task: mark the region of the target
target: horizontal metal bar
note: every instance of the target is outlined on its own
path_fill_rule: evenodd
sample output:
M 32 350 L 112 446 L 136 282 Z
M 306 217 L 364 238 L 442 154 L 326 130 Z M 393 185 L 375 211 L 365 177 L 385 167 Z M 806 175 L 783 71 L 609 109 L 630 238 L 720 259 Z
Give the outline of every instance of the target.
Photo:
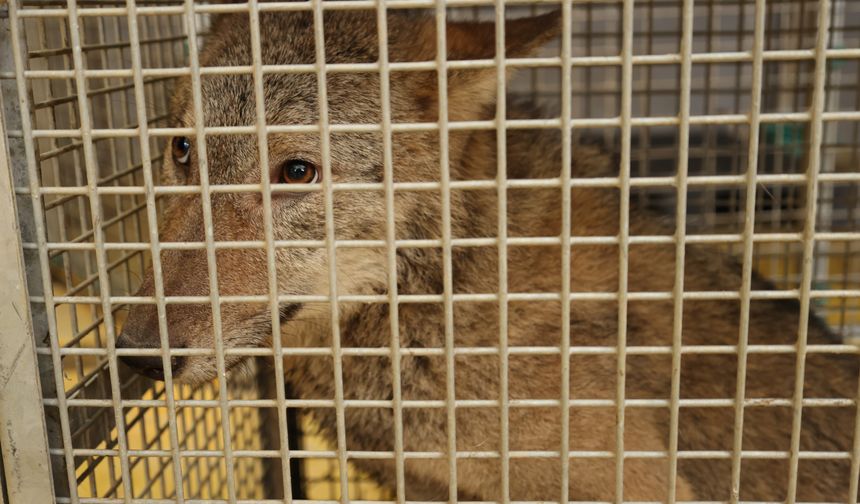
M 72 47 L 61 47 L 57 48 L 30 50 L 28 53 L 29 58 L 41 58 L 53 56 L 72 54 Z M 83 44 L 80 49 L 84 52 L 127 48 L 131 46 L 130 41 L 124 41 L 120 42 L 91 44 Z M 145 39 L 139 40 L 138 44 L 142 46 L 175 42 L 185 40 L 187 37 L 183 35 L 174 35 L 165 37 Z
M 275 500 L 261 500 L 257 499 L 251 500 L 238 499 L 234 500 L 214 499 L 185 499 L 185 504 L 283 504 L 283 499 Z M 130 501 L 119 498 L 79 498 L 80 504 L 126 504 Z M 131 504 L 175 504 L 175 500 L 165 499 L 130 499 Z M 290 502 L 297 504 L 341 504 L 339 500 L 308 500 L 294 499 Z M 350 499 L 351 504 L 398 504 L 398 501 L 382 500 L 364 500 Z M 533 501 L 509 500 L 509 504 L 561 504 L 556 501 Z M 728 501 L 693 501 L 675 500 L 679 504 L 724 504 Z M 659 501 L 641 501 L 625 500 L 624 504 L 663 504 Z M 780 504 L 776 502 L 764 501 L 747 501 L 739 500 L 737 504 Z M 459 500 L 460 504 L 494 504 L 494 501 L 475 501 Z M 581 504 L 617 504 L 613 501 L 576 501 Z M 403 500 L 403 504 L 432 504 L 439 501 L 421 501 Z M 67 498 L 57 498 L 57 504 L 67 504 L 72 501 Z M 842 504 L 837 502 L 804 502 L 804 504 Z
M 684 345 L 680 347 L 681 354 L 737 354 L 736 345 Z M 834 354 L 860 354 L 860 347 L 852 344 L 813 344 L 807 346 L 809 353 Z M 561 353 L 560 347 L 541 346 L 509 346 L 507 355 L 557 355 Z M 281 350 L 281 356 L 330 356 L 334 353 L 330 347 L 286 347 Z M 751 354 L 791 354 L 796 352 L 796 347 L 792 345 L 770 344 L 772 345 L 749 345 L 747 352 Z M 371 348 L 364 347 L 358 348 L 346 347 L 341 349 L 341 356 L 391 356 L 391 349 L 387 347 Z M 613 346 L 572 346 L 569 351 L 569 355 L 614 355 L 618 350 Z M 224 349 L 225 355 L 240 356 L 274 356 L 275 352 L 272 348 L 241 347 Z M 627 353 L 631 355 L 661 355 L 672 354 L 672 346 L 630 346 Z M 445 348 L 422 347 L 418 348 L 402 347 L 398 350 L 401 356 L 443 356 Z M 215 351 L 211 348 L 170 348 L 163 351 L 170 356 L 212 356 Z M 454 347 L 453 352 L 457 356 L 480 355 L 499 355 L 499 349 L 495 347 Z M 93 356 L 108 356 L 107 350 L 103 348 L 84 348 L 68 347 L 60 349 L 60 355 Z M 150 348 L 120 348 L 114 353 L 118 356 L 162 356 L 162 350 Z M 51 349 L 41 346 L 36 351 L 41 354 L 49 354 Z
M 730 458 L 733 452 L 726 450 L 678 450 L 678 457 L 684 459 L 723 459 Z M 850 460 L 851 452 L 829 451 L 800 451 L 800 458 L 808 460 Z M 741 458 L 763 460 L 782 460 L 789 458 L 789 452 L 781 451 L 758 451 L 746 450 L 741 453 Z M 354 460 L 382 460 L 393 459 L 395 453 L 384 451 L 347 451 L 347 458 Z M 560 453 L 556 451 L 522 451 L 510 450 L 509 455 L 512 459 L 552 458 L 559 459 Z M 337 453 L 329 450 L 312 451 L 304 450 L 291 450 L 291 456 L 300 459 L 329 459 L 337 457 Z M 243 458 L 280 458 L 280 452 L 276 450 L 233 450 L 233 456 Z M 601 459 L 614 457 L 615 453 L 611 451 L 593 451 L 571 450 L 569 454 L 571 459 Z M 625 451 L 623 455 L 627 459 L 662 459 L 668 457 L 668 451 Z M 500 458 L 500 453 L 495 451 L 458 451 L 455 456 L 459 459 L 489 459 Z M 180 457 L 197 457 L 220 458 L 224 456 L 224 450 L 179 450 Z M 76 457 L 99 456 L 118 457 L 118 450 L 102 449 L 78 449 L 73 450 Z M 138 450 L 128 449 L 129 457 L 168 457 L 173 453 L 169 450 Z M 420 452 L 404 451 L 403 456 L 407 459 L 441 459 L 447 457 L 446 452 Z M 62 449 L 52 449 L 52 454 L 56 452 L 63 453 Z
M 559 57 L 506 58 L 502 64 L 509 68 L 562 67 L 565 63 L 571 67 L 621 66 L 622 56 L 584 56 L 571 58 L 565 62 Z M 749 51 L 721 52 L 697 53 L 691 56 L 692 64 L 727 63 L 751 63 L 754 55 Z M 773 50 L 763 52 L 764 61 L 812 61 L 815 57 L 814 50 Z M 381 66 L 377 63 L 327 63 L 323 67 L 327 73 L 379 72 Z M 665 54 L 637 55 L 632 57 L 633 64 L 642 66 L 657 65 L 675 65 L 682 62 L 681 54 Z M 262 74 L 295 73 L 315 74 L 318 68 L 312 64 L 291 64 L 287 65 L 262 65 Z M 491 59 L 451 60 L 446 62 L 444 67 L 451 70 L 462 69 L 489 69 L 498 67 L 499 63 Z M 200 68 L 201 75 L 251 75 L 254 67 L 247 65 L 234 66 L 210 66 Z M 420 61 L 416 62 L 388 62 L 389 70 L 399 72 L 436 70 L 438 65 L 437 61 Z M 23 77 L 30 79 L 70 79 L 75 77 L 75 70 L 26 70 Z M 178 77 L 192 74 L 189 67 L 166 67 L 162 68 L 146 68 L 141 70 L 143 77 Z M 82 72 L 85 78 L 133 78 L 133 69 L 87 69 Z M 853 48 L 829 49 L 826 56 L 831 60 L 860 59 L 860 49 Z M 128 43 L 115 43 L 89 47 L 85 46 L 84 50 L 128 47 Z M 41 51 L 48 55 L 71 53 L 70 47 Z M 148 43 L 158 43 L 184 39 L 183 35 L 164 40 L 153 40 Z M 42 57 L 41 53 L 30 56 Z
M 744 182 L 744 175 L 703 175 L 688 177 L 688 186 L 741 186 Z M 504 185 L 511 189 L 561 187 L 561 181 L 557 178 L 545 179 L 511 179 Z M 570 187 L 617 188 L 621 183 L 617 177 L 573 178 L 570 183 Z M 760 184 L 784 184 L 799 185 L 808 182 L 804 174 L 764 174 L 757 177 Z M 635 177 L 630 179 L 630 187 L 675 188 L 675 177 Z M 466 180 L 450 182 L 451 188 L 457 190 L 489 190 L 498 188 L 495 180 Z M 258 193 L 264 189 L 258 184 L 210 185 L 209 192 L 213 194 L 228 193 L 251 192 Z M 94 189 L 100 195 L 145 195 L 145 188 L 138 186 L 107 186 Z M 184 186 L 154 186 L 153 190 L 156 195 L 202 194 L 202 187 L 193 185 Z M 271 184 L 273 194 L 289 193 L 318 192 L 322 189 L 320 184 L 310 184 L 299 186 L 288 184 Z M 40 187 L 40 195 L 72 195 L 83 196 L 88 194 L 89 189 L 83 186 L 55 187 Z M 437 191 L 442 187 L 436 182 L 401 182 L 393 184 L 395 191 Z M 332 188 L 336 191 L 383 191 L 384 185 L 374 183 L 335 183 Z M 860 173 L 825 173 L 818 177 L 820 182 L 835 183 L 860 182 Z M 28 187 L 15 187 L 16 194 L 27 196 L 30 192 Z
M 155 298 L 150 296 L 112 296 L 107 299 L 96 296 L 54 296 L 55 304 L 98 304 L 104 302 L 115 304 L 156 304 Z M 739 298 L 738 291 L 689 291 L 682 294 L 683 300 L 735 300 Z M 750 299 L 798 299 L 800 294 L 796 288 L 787 290 L 755 290 L 750 293 Z M 811 298 L 853 298 L 860 297 L 860 289 L 843 289 L 825 290 L 817 289 L 810 292 Z M 618 298 L 617 292 L 576 292 L 570 294 L 570 301 L 612 301 Z M 510 301 L 558 301 L 560 297 L 559 293 L 511 293 L 507 295 Z M 329 295 L 278 295 L 278 301 L 282 303 L 324 303 L 329 301 Z M 673 292 L 649 292 L 635 291 L 628 294 L 630 301 L 665 301 L 673 299 Z M 443 303 L 443 296 L 431 294 L 404 294 L 398 296 L 397 303 Z M 385 303 L 389 298 L 385 295 L 372 295 L 354 294 L 337 296 L 338 302 L 373 303 Z M 453 302 L 498 302 L 498 294 L 491 293 L 452 294 Z M 266 303 L 270 298 L 265 295 L 220 296 L 220 304 L 241 303 Z M 208 296 L 164 296 L 165 304 L 208 304 L 212 299 Z M 45 299 L 41 296 L 30 296 L 30 302 L 43 303 Z
M 681 399 L 678 404 L 683 408 L 733 408 L 737 402 L 733 399 Z M 803 407 L 853 407 L 856 403 L 853 399 L 827 398 L 803 398 Z M 317 399 L 286 399 L 285 406 L 299 408 L 337 408 L 335 400 Z M 513 408 L 558 408 L 561 404 L 560 400 L 512 399 L 508 405 Z M 110 408 L 114 406 L 111 399 L 68 398 L 66 402 L 69 407 L 86 408 Z M 744 399 L 745 407 L 791 407 L 794 400 L 783 398 Z M 612 408 L 618 403 L 613 399 L 570 399 L 570 407 L 583 408 Z M 624 406 L 630 408 L 667 408 L 671 405 L 668 399 L 625 399 Z M 345 400 L 343 404 L 344 408 L 393 408 L 393 400 Z M 402 407 L 409 409 L 439 409 L 446 408 L 448 404 L 446 400 L 402 400 Z M 278 406 L 276 400 L 234 400 L 226 399 L 228 407 L 274 408 Z M 454 405 L 458 408 L 498 408 L 501 402 L 497 400 L 455 400 Z M 212 408 L 220 408 L 223 402 L 219 400 L 188 400 L 176 399 L 175 404 L 179 407 Z M 167 402 L 163 400 L 121 400 L 122 408 L 144 408 L 167 407 Z M 44 399 L 43 404 L 47 406 L 57 406 L 57 399 Z
M 141 504 L 175 504 L 175 500 L 167 499 L 137 499 L 133 498 L 128 501 L 120 498 L 79 498 L 79 504 Z M 283 499 L 275 500 L 264 500 L 256 499 L 252 500 L 240 499 L 233 500 L 217 499 L 185 499 L 185 504 L 283 504 Z M 294 499 L 290 502 L 297 504 L 341 504 L 341 501 L 328 499 L 310 500 Z M 382 500 L 364 500 L 350 499 L 351 504 L 399 504 L 398 501 Z M 532 501 L 510 500 L 508 504 L 563 504 L 556 501 Z M 675 500 L 679 504 L 726 504 L 727 501 L 693 501 Z M 659 501 L 643 501 L 625 500 L 624 504 L 663 504 Z M 778 502 L 764 501 L 747 501 L 739 500 L 737 504 L 779 504 Z M 458 500 L 459 504 L 495 504 L 494 501 L 476 501 Z M 580 504 L 617 504 L 613 501 L 576 501 Z M 432 504 L 439 501 L 421 501 L 403 500 L 403 504 Z M 804 501 L 804 504 L 842 504 L 837 502 L 826 502 Z M 57 504 L 68 504 L 72 501 L 67 498 L 57 498 Z
M 750 118 L 745 114 L 725 114 L 721 115 L 699 115 L 690 117 L 690 125 L 724 125 L 747 124 Z M 509 119 L 504 122 L 507 129 L 559 129 L 561 125 L 559 119 L 525 119 L 515 120 Z M 811 116 L 810 112 L 783 112 L 763 114 L 760 118 L 762 123 L 810 122 Z M 621 125 L 621 117 L 574 119 L 570 122 L 571 128 L 596 128 L 617 127 Z M 210 126 L 202 128 L 203 133 L 209 135 L 254 135 L 258 133 L 256 126 Z M 680 123 L 678 117 L 670 116 L 659 116 L 655 117 L 631 117 L 631 125 L 637 127 L 676 126 Z M 380 124 L 329 124 L 328 131 L 332 133 L 360 133 L 381 131 Z M 448 126 L 451 131 L 496 130 L 496 121 L 451 121 Z M 81 138 L 81 129 L 35 129 L 31 132 L 34 138 Z M 263 129 L 268 133 L 319 133 L 319 125 L 308 125 L 268 125 Z M 91 130 L 93 139 L 109 137 L 138 137 L 141 133 L 135 128 L 95 129 Z M 395 123 L 390 126 L 393 132 L 437 131 L 440 126 L 436 123 Z M 822 113 L 823 121 L 860 121 L 860 111 L 834 111 Z M 154 128 L 149 131 L 150 136 L 169 136 L 188 135 L 194 132 L 194 128 Z M 112 74 L 98 77 L 114 77 Z
M 704 235 L 686 235 L 684 242 L 690 244 L 727 244 L 742 243 L 743 234 L 702 234 Z M 753 235 L 753 241 L 757 243 L 785 243 L 802 242 L 803 238 L 802 233 L 758 233 Z M 557 237 L 510 237 L 506 239 L 507 246 L 558 246 L 562 241 Z M 233 249 L 261 249 L 265 247 L 265 241 L 217 241 L 213 243 L 216 250 Z M 860 232 L 819 232 L 814 234 L 815 241 L 860 241 Z M 461 238 L 452 240 L 453 247 L 496 247 L 499 243 L 498 238 Z M 396 248 L 440 248 L 443 241 L 434 239 L 404 239 L 395 241 Z M 274 244 L 275 248 L 324 248 L 325 242 L 321 240 L 276 240 Z M 616 245 L 619 238 L 612 236 L 571 237 L 571 245 Z M 50 242 L 45 245 L 49 251 L 95 250 L 95 244 L 88 242 L 81 243 L 69 242 Z M 151 245 L 146 242 L 106 242 L 104 248 L 108 250 L 129 251 L 151 251 Z M 340 240 L 335 243 L 337 248 L 382 248 L 386 246 L 385 240 Z M 630 244 L 676 244 L 676 238 L 671 235 L 650 235 L 648 236 L 631 236 Z M 205 242 L 161 242 L 159 245 L 162 250 L 205 250 L 206 246 Z M 37 249 L 37 244 L 29 242 L 22 245 L 24 249 L 33 250 Z

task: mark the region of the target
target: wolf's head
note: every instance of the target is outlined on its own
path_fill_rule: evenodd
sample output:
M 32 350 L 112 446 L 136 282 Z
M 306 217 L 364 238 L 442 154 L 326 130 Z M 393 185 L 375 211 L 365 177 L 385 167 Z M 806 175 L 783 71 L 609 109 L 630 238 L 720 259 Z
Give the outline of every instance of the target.
M 256 60 L 252 43 L 252 28 L 247 14 L 223 16 L 215 22 L 200 60 L 203 71 L 198 94 L 190 78 L 178 83 L 171 103 L 174 128 L 208 128 L 203 147 L 196 135 L 172 138 L 165 151 L 164 178 L 171 185 L 200 186 L 202 172 L 215 190 L 211 195 L 211 218 L 200 195 L 172 195 L 160 219 L 160 242 L 195 242 L 197 247 L 164 250 L 159 258 L 164 296 L 210 297 L 212 268 L 220 297 L 220 330 L 225 349 L 271 345 L 271 310 L 265 299 L 270 291 L 264 201 L 260 192 L 228 192 L 217 188 L 234 184 L 260 184 L 265 176 L 277 189 L 270 198 L 274 240 L 307 242 L 276 248 L 274 262 L 279 295 L 325 295 L 330 293 L 323 183 L 334 184 L 332 221 L 336 240 L 385 239 L 384 155 L 382 82 L 377 64 L 380 60 L 379 24 L 375 11 L 326 11 L 324 17 L 326 110 L 331 127 L 327 149 L 317 127 L 321 114 L 314 17 L 313 12 L 260 12 L 259 20 L 264 115 L 267 126 L 308 125 L 302 132 L 269 132 L 264 158 L 254 129 L 225 129 L 258 125 L 254 78 L 251 69 Z M 390 74 L 389 104 L 392 123 L 435 123 L 439 118 L 436 17 L 391 13 L 386 17 Z M 117 346 L 128 348 L 160 348 L 160 324 L 166 323 L 171 348 L 214 348 L 216 330 L 211 303 L 167 302 L 165 320 L 159 321 L 156 305 L 133 305 Z M 486 61 L 478 64 L 460 64 L 447 72 L 448 117 L 450 121 L 492 118 L 498 67 Z M 390 139 L 394 179 L 399 182 L 430 182 L 440 180 L 440 136 L 433 128 L 417 127 L 410 131 L 396 131 Z M 386 292 L 385 249 L 339 248 L 336 263 L 339 294 L 360 294 Z M 395 201 L 396 238 L 439 238 L 441 231 L 439 191 L 398 192 Z M 445 36 L 447 60 L 492 60 L 496 55 L 494 23 L 448 22 Z M 559 32 L 558 13 L 506 22 L 505 57 L 529 56 Z M 288 322 L 318 318 L 317 332 L 327 327 L 326 306 L 284 302 L 279 306 L 284 338 L 298 337 L 299 326 Z M 173 375 L 180 381 L 197 382 L 214 378 L 216 370 L 214 355 L 173 358 Z M 151 377 L 163 377 L 161 357 L 125 357 L 126 362 Z M 464 155 L 463 132 L 450 133 L 449 168 L 456 173 Z M 148 271 L 138 295 L 157 295 L 154 272 Z M 201 246 L 207 236 L 207 219 L 216 245 L 213 258 Z M 339 132 L 343 124 L 367 125 L 364 132 Z M 231 302 L 232 296 L 258 296 L 251 302 Z M 365 190 L 347 189 L 345 183 L 365 183 Z M 239 356 L 227 356 L 228 369 L 241 361 Z M 407 62 L 419 63 L 418 68 L 400 69 Z M 277 69 L 276 65 L 303 65 Z M 233 67 L 220 72 L 212 67 Z M 254 242 L 239 246 L 229 242 Z

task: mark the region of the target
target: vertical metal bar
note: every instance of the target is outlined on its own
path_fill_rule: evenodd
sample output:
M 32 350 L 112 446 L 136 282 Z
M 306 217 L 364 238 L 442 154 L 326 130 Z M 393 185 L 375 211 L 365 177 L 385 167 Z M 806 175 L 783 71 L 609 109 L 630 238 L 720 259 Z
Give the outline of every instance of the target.
M 449 467 L 449 488 L 448 501 L 452 504 L 457 501 L 457 447 L 456 440 L 455 379 L 453 300 L 452 254 L 451 190 L 450 185 L 448 104 L 447 59 L 447 13 L 445 0 L 436 0 L 435 7 L 436 35 L 436 64 L 438 95 L 438 111 L 440 171 L 443 265 L 443 300 L 445 335 L 447 439 L 447 455 Z
M 625 407 L 626 364 L 628 267 L 629 237 L 630 173 L 632 124 L 633 50 L 634 20 L 634 0 L 624 0 L 623 8 L 622 67 L 621 141 L 620 194 L 618 285 L 618 319 L 616 409 L 616 447 L 615 502 L 619 504 L 623 503 Z
M 683 318 L 683 294 L 684 290 L 687 214 L 687 180 L 689 165 L 692 62 L 693 22 L 693 0 L 684 0 L 682 10 L 682 38 L 680 46 L 681 61 L 681 91 L 679 107 L 679 154 L 676 182 L 675 271 L 673 294 L 673 319 L 670 410 L 668 502 L 672 504 L 676 501 L 678 448 L 679 408 L 681 369 L 681 354 Z
M 561 363 L 561 442 L 560 450 L 561 460 L 561 478 L 560 503 L 569 502 L 570 477 L 570 388 L 571 302 L 570 296 L 571 288 L 571 264 L 572 188 L 570 183 L 572 175 L 572 74 L 572 1 L 566 0 L 562 2 L 561 59 L 561 139 L 562 143 L 561 156 L 561 185 L 562 189 L 561 206 L 562 217 L 561 222 L 561 339 L 560 343 Z
M 825 105 L 827 62 L 826 50 L 828 45 L 830 18 L 830 0 L 819 0 L 818 11 L 817 37 L 815 52 L 815 78 L 811 112 L 811 128 L 809 146 L 809 161 L 807 173 L 805 223 L 803 234 L 804 245 L 800 291 L 800 309 L 794 394 L 793 401 L 793 417 L 789 464 L 789 488 L 787 503 L 793 504 L 796 499 L 803 396 L 808 332 L 811 300 L 810 295 L 813 269 L 818 190 L 818 176 L 821 166 L 821 149 L 823 134 L 823 114 Z
M 219 397 L 221 438 L 223 442 L 226 473 L 225 478 L 229 503 L 236 502 L 236 490 L 234 474 L 235 466 L 230 430 L 228 397 L 220 298 L 215 247 L 214 229 L 206 143 L 204 116 L 196 20 L 193 1 L 186 0 L 184 5 L 189 48 L 189 63 L 191 70 L 192 94 L 201 193 L 209 283 L 209 293 L 212 311 L 213 329 Z
M 77 13 L 77 3 L 73 0 L 67 0 L 69 31 L 74 66 L 75 84 L 80 121 L 82 143 L 91 216 L 93 227 L 93 240 L 96 246 L 95 254 L 104 323 L 113 409 L 116 425 L 120 464 L 122 477 L 123 497 L 126 503 L 130 503 L 132 498 L 131 478 L 127 452 L 128 447 L 125 429 L 125 420 L 122 405 L 121 387 L 115 350 L 115 328 L 110 298 L 111 294 L 110 276 L 107 267 L 108 260 L 104 246 L 105 241 L 104 230 L 101 224 L 103 217 L 100 197 L 98 193 L 98 180 L 99 176 L 92 135 L 92 121 L 90 115 L 86 79 L 84 75 L 84 60 L 82 46 L 80 20 Z
M 0 370 L 0 444 L 5 474 L 4 481 L 11 504 L 27 504 L 35 502 L 53 502 L 54 497 L 49 449 L 35 345 L 36 341 L 32 328 L 25 275 L 25 267 L 17 218 L 11 160 L 6 142 L 6 131 L 2 107 L 0 107 L 0 217 L 0 236 L 4 237 L 0 242 L 0 285 L 6 286 L 0 296 Z
M 732 480 L 730 497 L 732 504 L 737 504 L 740 497 L 740 481 L 742 461 L 742 448 L 744 424 L 744 405 L 745 397 L 750 308 L 751 279 L 754 266 L 754 242 L 759 142 L 761 125 L 760 121 L 763 77 L 763 55 L 765 38 L 766 0 L 756 0 L 753 48 L 752 79 L 750 106 L 748 152 L 746 179 L 746 195 L 744 217 L 742 271 L 742 279 L 740 295 L 740 317 L 739 322 L 737 375 L 736 380 L 732 465 Z
M 400 337 L 399 318 L 395 199 L 391 125 L 392 121 L 387 17 L 387 10 L 384 2 L 377 2 L 377 28 L 379 48 L 379 71 L 382 120 L 384 180 L 385 190 L 386 224 L 386 239 L 388 294 L 392 383 L 392 404 L 394 421 L 394 440 L 396 499 L 399 504 L 404 504 L 406 500 L 405 481 L 402 398 Z
M 510 473 L 509 382 L 508 325 L 508 255 L 507 232 L 507 157 L 506 102 L 505 29 L 505 0 L 495 0 L 495 52 L 496 74 L 496 111 L 495 126 L 496 130 L 497 160 L 496 188 L 497 192 L 498 273 L 499 347 L 499 374 L 500 456 L 500 499 L 503 504 L 510 502 Z
M 152 159 L 150 150 L 149 131 L 145 95 L 145 86 L 142 73 L 142 63 L 137 11 L 135 0 L 127 0 L 129 38 L 134 87 L 133 86 L 139 135 L 139 144 L 143 176 L 150 245 L 159 333 L 159 339 L 164 377 L 164 382 L 171 454 L 176 492 L 176 499 L 179 504 L 185 501 L 181 482 L 183 478 L 181 470 L 174 390 L 166 309 L 164 285 L 158 229 L 158 221 L 152 173 Z
M 333 185 L 331 165 L 330 140 L 327 92 L 327 74 L 325 57 L 324 17 L 322 0 L 312 0 L 313 9 L 316 63 L 318 87 L 319 123 L 325 211 L 326 247 L 327 251 L 333 367 L 334 375 L 337 442 L 337 450 L 341 491 L 340 502 L 347 504 L 350 500 L 348 483 L 347 450 L 346 440 L 341 340 L 339 321 L 339 312 L 337 278 L 336 239 L 333 205 Z
M 275 374 L 275 393 L 280 444 L 282 477 L 284 501 L 288 502 L 293 499 L 290 469 L 290 458 L 289 435 L 286 414 L 284 374 L 279 304 L 278 299 L 279 289 L 278 285 L 272 204 L 266 112 L 260 26 L 260 18 L 257 0 L 249 0 L 249 9 L 256 119 L 257 137 L 261 180 L 265 239 L 266 247 L 269 302 L 272 344 Z

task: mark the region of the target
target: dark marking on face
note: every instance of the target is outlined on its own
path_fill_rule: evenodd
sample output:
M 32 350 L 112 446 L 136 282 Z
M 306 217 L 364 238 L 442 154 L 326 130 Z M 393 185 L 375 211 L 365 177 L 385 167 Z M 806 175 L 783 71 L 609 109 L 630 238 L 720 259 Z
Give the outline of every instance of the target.
M 292 319 L 296 314 L 304 305 L 301 303 L 292 303 L 281 306 L 279 309 L 280 322 L 284 323 Z
M 384 182 L 384 167 L 381 165 L 374 165 L 370 177 L 373 183 L 380 183 Z

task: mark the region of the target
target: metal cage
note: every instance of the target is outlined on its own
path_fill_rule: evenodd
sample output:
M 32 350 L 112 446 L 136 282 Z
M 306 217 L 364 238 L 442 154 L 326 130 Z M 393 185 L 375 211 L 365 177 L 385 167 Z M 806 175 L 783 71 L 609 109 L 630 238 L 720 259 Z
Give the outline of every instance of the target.
M 353 468 L 339 475 L 350 454 L 321 440 L 301 411 L 314 405 L 295 400 L 277 382 L 272 356 L 283 348 L 247 351 L 258 362 L 245 373 L 198 388 L 150 383 L 118 365 L 115 340 L 144 270 L 161 245 L 151 243 L 160 208 L 162 150 L 170 136 L 168 98 L 175 77 L 202 74 L 194 54 L 206 41 L 210 15 L 220 12 L 258 12 L 262 9 L 348 10 L 431 9 L 455 19 L 515 17 L 562 7 L 570 44 L 555 41 L 540 56 L 521 63 L 504 101 L 529 98 L 542 106 L 543 116 L 514 121 L 502 116 L 483 128 L 560 128 L 574 143 L 594 143 L 617 155 L 628 176 L 619 182 L 632 200 L 679 220 L 681 243 L 711 243 L 751 260 L 786 296 L 808 300 L 834 330 L 849 340 L 860 336 L 860 2 L 845 0 L 388 0 L 216 3 L 164 0 L 0 0 L 0 91 L 3 109 L 0 139 L 0 285 L 0 401 L 3 490 L 0 503 L 217 502 L 284 502 L 284 498 L 328 501 L 396 499 L 390 489 L 380 489 Z M 349 71 L 348 65 L 332 70 L 318 65 L 310 72 Z M 450 191 L 454 182 L 442 179 L 437 190 Z M 444 118 L 435 127 L 446 135 L 450 126 Z M 339 248 L 332 233 L 322 247 Z M 742 453 L 715 454 L 739 462 Z M 491 190 L 501 181 L 476 181 Z M 451 234 L 434 246 L 451 247 Z M 552 243 L 570 245 L 569 233 Z M 846 453 L 856 468 L 860 453 Z M 378 125 L 390 136 L 391 122 Z M 446 291 L 445 304 L 457 302 Z M 666 300 L 686 294 L 667 292 Z M 388 71 L 386 60 L 375 71 Z

